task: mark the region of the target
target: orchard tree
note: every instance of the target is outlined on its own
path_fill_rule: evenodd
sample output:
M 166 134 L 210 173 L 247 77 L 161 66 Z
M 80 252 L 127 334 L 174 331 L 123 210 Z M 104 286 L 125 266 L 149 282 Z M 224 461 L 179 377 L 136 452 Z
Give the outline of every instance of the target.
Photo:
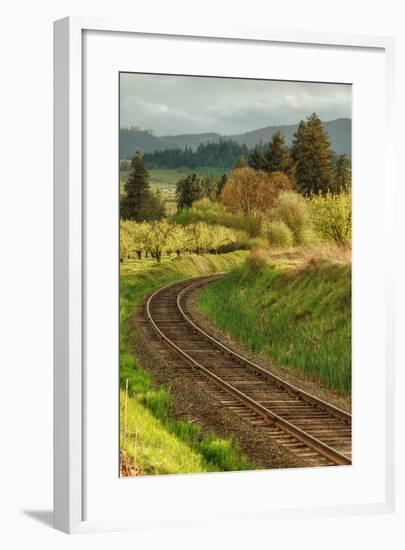
M 141 152 L 137 150 L 131 162 L 131 171 L 124 186 L 124 194 L 121 199 L 120 210 L 121 218 L 129 220 L 142 221 L 159 218 L 163 216 L 164 212 L 163 206 L 159 198 L 150 191 L 149 174 L 145 167 Z
M 202 222 L 197 222 L 197 223 L 186 226 L 186 230 L 189 244 L 190 248 L 198 254 L 204 253 L 208 249 L 210 242 L 210 238 L 209 227 L 206 223 Z
M 295 175 L 298 189 L 303 195 L 308 196 L 314 194 L 325 193 L 332 188 L 333 180 L 332 152 L 330 146 L 330 141 L 321 121 L 314 112 L 306 121 L 301 121 L 294 136 L 291 152 L 292 157 L 296 164 Z
M 186 231 L 181 225 L 176 224 L 172 224 L 171 232 L 166 244 L 166 251 L 169 255 L 172 252 L 176 252 L 177 256 L 180 256 L 181 252 L 187 249 L 188 241 Z
M 156 261 L 158 263 L 160 263 L 163 252 L 170 249 L 172 242 L 172 236 L 173 226 L 165 219 L 157 221 L 153 221 L 150 225 L 146 238 L 146 246 L 151 255 Z
M 282 133 L 279 131 L 273 134 L 272 139 L 265 149 L 264 156 L 262 163 L 263 170 L 271 174 L 274 172 L 283 172 L 292 180 L 294 176 L 294 163 L 292 159 L 288 148 L 285 143 L 285 139 Z
M 209 246 L 212 251 L 218 252 L 221 248 L 236 242 L 237 238 L 235 231 L 223 226 L 219 225 L 210 226 L 211 231 L 210 240 Z
M 127 226 L 123 225 L 124 222 L 120 221 L 120 247 L 119 251 L 120 257 L 120 262 L 122 262 L 130 257 L 131 247 L 131 238 L 130 233 Z
M 137 257 L 140 261 L 142 258 L 142 253 L 146 250 L 147 238 L 150 227 L 148 223 L 138 223 L 132 222 L 134 226 L 132 229 L 132 244 L 133 248 L 137 255 Z
M 137 254 L 138 259 L 142 259 L 142 254 L 146 248 L 147 236 L 149 229 L 149 224 L 145 223 L 138 223 L 132 220 L 120 220 L 120 255 L 121 261 L 130 257 L 133 253 Z

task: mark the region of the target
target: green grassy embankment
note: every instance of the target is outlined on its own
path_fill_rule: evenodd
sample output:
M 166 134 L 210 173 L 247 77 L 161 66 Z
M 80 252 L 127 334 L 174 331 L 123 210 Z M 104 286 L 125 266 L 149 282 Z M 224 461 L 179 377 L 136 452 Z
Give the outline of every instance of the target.
M 343 395 L 349 395 L 351 390 L 351 264 L 348 254 L 334 250 L 305 250 L 274 253 L 254 252 L 248 261 L 219 280 L 205 287 L 199 295 L 198 307 L 211 321 L 255 352 L 269 359 L 280 367 L 287 366 L 297 369 L 308 379 L 319 382 Z
M 171 396 L 169 387 L 156 386 L 151 375 L 140 367 L 134 351 L 137 341 L 137 335 L 131 328 L 130 319 L 142 299 L 154 290 L 168 283 L 189 277 L 232 269 L 245 260 L 247 254 L 244 250 L 221 255 L 187 256 L 176 260 L 164 259 L 159 266 L 151 260 L 125 262 L 121 267 L 120 287 L 120 379 L 121 393 L 120 397 L 121 411 L 121 446 L 140 468 L 147 474 L 192 473 L 219 471 L 244 470 L 250 467 L 234 442 L 230 440 L 217 438 L 214 434 L 201 435 L 201 427 L 195 423 L 176 420 L 170 415 Z M 128 379 L 127 429 L 124 442 L 123 435 L 125 407 L 125 387 Z

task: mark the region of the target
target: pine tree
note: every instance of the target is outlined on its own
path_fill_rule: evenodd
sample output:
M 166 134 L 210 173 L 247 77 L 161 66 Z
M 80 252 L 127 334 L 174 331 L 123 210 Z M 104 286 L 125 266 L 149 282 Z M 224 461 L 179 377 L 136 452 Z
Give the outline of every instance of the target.
M 251 152 L 249 156 L 248 163 L 248 165 L 252 168 L 256 170 L 261 170 L 263 167 L 263 163 L 262 148 L 260 145 L 256 145 Z
M 121 217 L 124 219 L 141 221 L 140 218 L 142 212 L 143 212 L 148 201 L 150 191 L 149 182 L 149 174 L 145 167 L 142 156 L 140 151 L 137 151 L 131 161 L 131 172 L 124 186 L 125 195 L 121 202 Z
M 306 121 L 301 121 L 295 134 L 291 151 L 292 157 L 296 164 L 296 180 L 299 191 L 306 196 L 313 194 L 325 193 L 332 188 L 333 180 L 332 152 L 330 146 L 330 141 L 321 121 L 314 112 Z
M 204 193 L 203 183 L 200 177 L 196 174 L 192 173 L 177 182 L 176 189 L 176 193 L 177 205 L 178 209 L 187 208 L 191 207 L 194 201 L 201 199 L 203 197 Z
M 218 180 L 217 186 L 217 190 L 216 194 L 217 198 L 219 198 L 226 183 L 228 179 L 228 176 L 225 174 L 224 173 L 219 181 Z
M 127 180 L 124 186 L 124 195 L 121 200 L 120 211 L 120 215 L 122 219 L 126 219 L 140 221 L 148 220 L 158 218 L 163 215 L 163 207 L 159 198 L 151 193 L 149 181 L 149 174 L 145 167 L 141 152 L 137 150 L 131 162 L 131 171 Z
M 336 157 L 334 164 L 334 179 L 332 191 L 335 193 L 340 193 L 345 192 L 350 190 L 351 186 L 351 163 L 349 158 L 345 153 Z
M 270 174 L 274 172 L 282 172 L 289 176 L 290 179 L 293 179 L 294 173 L 294 164 L 288 148 L 285 143 L 285 139 L 282 133 L 279 131 L 273 134 L 272 138 L 265 151 L 262 166 L 264 170 Z

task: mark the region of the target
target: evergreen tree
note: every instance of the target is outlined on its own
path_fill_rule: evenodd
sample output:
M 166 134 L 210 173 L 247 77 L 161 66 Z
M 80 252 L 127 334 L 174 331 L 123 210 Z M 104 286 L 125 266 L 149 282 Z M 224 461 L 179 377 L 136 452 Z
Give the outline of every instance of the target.
M 272 139 L 265 150 L 262 165 L 263 169 L 270 174 L 274 172 L 282 172 L 289 176 L 290 179 L 293 179 L 294 173 L 294 163 L 292 159 L 288 148 L 285 143 L 285 139 L 282 133 L 280 131 L 273 133 Z
M 301 121 L 295 134 L 291 151 L 292 157 L 296 164 L 296 170 L 295 174 L 298 189 L 303 194 L 307 196 L 313 194 L 325 193 L 332 188 L 333 180 L 332 152 L 330 146 L 330 141 L 321 121 L 314 112 L 306 121 Z
M 201 199 L 204 195 L 204 191 L 203 182 L 201 178 L 196 174 L 192 173 L 177 182 L 176 189 L 176 193 L 177 205 L 178 209 L 187 208 L 191 207 L 194 201 Z
M 248 163 L 248 165 L 252 168 L 256 170 L 261 170 L 263 167 L 263 161 L 262 148 L 260 145 L 256 145 L 251 152 L 249 156 Z
M 202 189 L 203 197 L 212 200 L 216 200 L 217 186 L 217 182 L 215 177 L 211 174 L 210 174 L 206 176 L 202 182 Z
M 349 158 L 345 153 L 336 157 L 334 164 L 334 179 L 332 191 L 335 193 L 340 193 L 345 192 L 350 190 L 351 186 L 351 163 Z
M 206 166 L 228 168 L 232 168 L 242 155 L 246 160 L 249 155 L 249 150 L 245 144 L 239 144 L 231 140 L 224 140 L 220 139 L 219 142 L 208 142 L 200 143 L 198 147 L 194 151 L 189 145 L 184 148 L 158 150 L 152 153 L 145 153 L 144 158 L 147 167 L 152 168 L 173 168 L 186 167 L 192 169 L 199 167 Z
M 242 168 L 246 167 L 246 160 L 244 156 L 242 155 L 240 155 L 233 168 L 236 169 Z
M 137 150 L 131 162 L 131 171 L 124 186 L 124 195 L 121 200 L 120 211 L 120 215 L 122 219 L 126 219 L 140 221 L 155 219 L 161 217 L 164 213 L 162 204 L 160 199 L 151 192 L 149 181 L 149 174 L 145 167 L 141 152 Z
M 218 180 L 217 187 L 217 192 L 216 194 L 217 198 L 220 197 L 220 196 L 225 185 L 228 179 L 228 176 L 225 174 L 224 173 L 219 181 Z

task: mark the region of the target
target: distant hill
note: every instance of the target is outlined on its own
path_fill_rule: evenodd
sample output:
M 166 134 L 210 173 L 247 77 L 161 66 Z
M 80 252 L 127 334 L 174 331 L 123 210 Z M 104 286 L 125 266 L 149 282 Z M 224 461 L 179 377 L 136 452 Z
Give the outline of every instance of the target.
M 338 154 L 347 154 L 351 157 L 351 119 L 345 118 L 341 118 L 335 120 L 323 122 L 323 125 L 329 135 L 332 149 Z M 270 141 L 272 136 L 276 131 L 280 131 L 286 137 L 286 141 L 290 146 L 294 134 L 297 129 L 298 123 L 293 125 L 270 126 L 241 134 L 228 137 L 234 140 L 240 144 L 246 144 L 250 149 L 261 141 L 264 143 Z
M 155 136 L 151 132 L 135 128 L 120 130 L 120 158 L 123 159 L 132 157 L 136 149 L 140 149 L 144 153 L 152 153 L 159 150 L 179 148 L 183 149 L 188 146 L 195 150 L 200 143 L 217 142 L 221 139 L 231 139 L 240 144 L 244 144 L 251 148 L 262 141 L 264 143 L 268 142 L 276 131 L 281 131 L 284 135 L 288 144 L 292 142 L 293 135 L 298 127 L 298 123 L 291 125 L 269 126 L 241 134 L 231 135 L 221 135 L 217 133 L 186 134 L 171 136 Z M 338 154 L 346 154 L 351 156 L 351 119 L 345 118 L 340 118 L 335 120 L 322 122 L 330 138 L 332 149 Z

